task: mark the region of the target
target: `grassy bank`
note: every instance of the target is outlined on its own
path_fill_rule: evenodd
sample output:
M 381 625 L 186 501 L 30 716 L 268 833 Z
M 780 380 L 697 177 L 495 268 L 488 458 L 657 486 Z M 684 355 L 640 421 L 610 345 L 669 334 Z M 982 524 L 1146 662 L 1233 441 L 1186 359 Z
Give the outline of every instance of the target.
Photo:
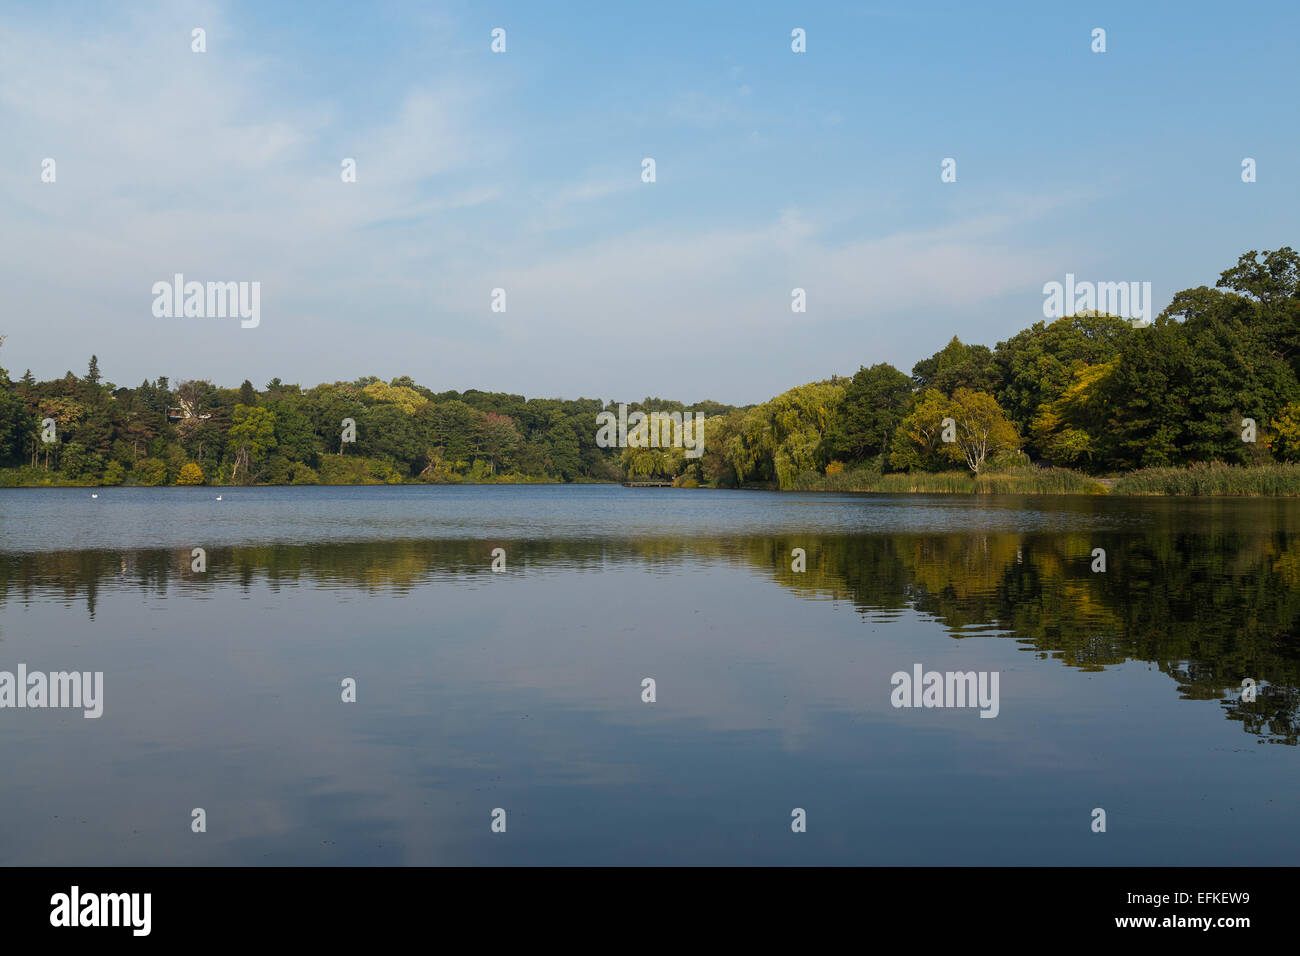
M 1119 477 L 1113 489 L 1115 494 L 1186 496 L 1300 496 L 1300 464 L 1270 464 L 1255 466 L 1236 466 L 1217 463 L 1206 463 L 1180 468 L 1145 468 Z
M 68 478 L 56 471 L 24 466 L 20 467 L 0 469 L 0 488 L 11 487 L 97 487 L 102 486 L 102 482 L 94 480 L 81 480 Z
M 1071 469 L 1016 467 L 974 476 L 968 471 L 883 473 L 867 468 L 848 470 L 827 476 L 811 470 L 798 476 L 787 491 L 948 494 L 1101 494 L 1171 496 L 1300 496 L 1300 464 L 1273 464 L 1244 466 L 1210 463 L 1181 467 L 1147 468 L 1103 480 Z M 379 475 L 359 467 L 310 475 L 315 479 L 257 483 L 258 487 L 284 485 L 427 484 L 556 484 L 555 478 L 513 475 L 483 476 L 477 479 L 459 478 L 447 482 L 402 478 L 390 471 Z M 102 487 L 102 482 L 70 480 L 56 472 L 30 467 L 0 469 L 0 487 Z M 773 482 L 745 485 L 758 490 L 778 490 Z M 693 478 L 678 482 L 678 487 L 700 487 Z M 225 483 L 206 481 L 208 487 L 231 487 Z M 605 483 L 586 478 L 577 483 Z M 128 480 L 125 486 L 143 486 Z
M 964 494 L 1099 494 L 1177 496 L 1300 496 L 1300 464 L 1273 463 L 1255 466 L 1239 466 L 1206 462 L 1185 467 L 1148 468 L 1102 480 L 1070 469 L 1016 468 L 975 476 L 965 471 L 880 474 L 872 470 L 847 471 L 828 476 L 807 472 L 797 478 L 791 490 L 894 493 Z
M 870 470 L 846 471 L 828 476 L 819 476 L 809 472 L 799 476 L 790 490 L 894 493 L 962 494 L 1105 494 L 1105 488 L 1089 475 L 1067 469 L 1016 468 L 1005 471 L 974 476 L 968 471 L 894 473 L 884 475 Z
M 216 488 L 253 487 L 384 485 L 488 485 L 565 484 L 562 480 L 552 477 L 513 475 L 484 476 L 476 479 L 458 476 L 429 480 L 402 477 L 393 472 L 371 472 L 360 468 L 323 474 L 311 473 L 305 478 L 299 473 L 292 480 L 258 481 L 251 485 L 206 479 L 197 486 Z M 38 468 L 23 467 L 0 470 L 0 488 L 84 487 L 89 488 L 114 487 L 175 487 L 179 483 L 166 481 L 151 483 L 128 479 L 120 482 L 107 483 L 93 478 L 70 479 L 57 472 Z M 581 477 L 572 484 L 610 483 Z

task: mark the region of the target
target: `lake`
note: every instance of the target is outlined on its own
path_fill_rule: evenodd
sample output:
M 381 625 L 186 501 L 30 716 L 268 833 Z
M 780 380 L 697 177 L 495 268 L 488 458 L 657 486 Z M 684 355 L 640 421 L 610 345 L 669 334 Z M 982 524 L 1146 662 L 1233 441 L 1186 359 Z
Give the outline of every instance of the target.
M 586 486 L 220 488 L 8 489 L 0 491 L 0 672 L 103 672 L 101 717 L 55 707 L 0 707 L 0 865 L 449 864 L 1292 864 L 1300 848 L 1294 800 L 1300 780 L 1300 499 L 866 496 Z M 997 706 L 917 706 L 923 694 L 893 677 L 921 673 L 988 675 Z M 936 702 L 958 705 L 949 679 Z

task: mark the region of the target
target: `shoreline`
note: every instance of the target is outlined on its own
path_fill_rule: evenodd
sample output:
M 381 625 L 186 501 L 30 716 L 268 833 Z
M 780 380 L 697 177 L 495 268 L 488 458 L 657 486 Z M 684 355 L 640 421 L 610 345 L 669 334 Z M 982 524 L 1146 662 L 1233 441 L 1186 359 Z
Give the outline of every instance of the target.
M 789 488 L 780 488 L 776 482 L 748 482 L 737 487 L 717 486 L 668 479 L 632 481 L 618 479 L 571 481 L 526 478 L 452 482 L 402 481 L 324 482 L 230 484 L 205 482 L 197 484 L 114 484 L 61 481 L 6 484 L 4 471 L 0 471 L 0 490 L 69 488 L 88 489 L 138 488 L 194 488 L 215 489 L 313 487 L 463 487 L 543 485 L 552 486 L 617 485 L 649 491 L 665 488 L 693 490 L 795 492 L 830 494 L 992 496 L 1062 495 L 1092 497 L 1227 497 L 1282 498 L 1300 497 L 1300 465 L 1234 466 L 1212 463 L 1174 468 L 1150 468 L 1119 475 L 1093 476 L 1065 469 L 1024 469 L 975 475 L 959 472 L 844 473 L 828 476 L 804 474 Z

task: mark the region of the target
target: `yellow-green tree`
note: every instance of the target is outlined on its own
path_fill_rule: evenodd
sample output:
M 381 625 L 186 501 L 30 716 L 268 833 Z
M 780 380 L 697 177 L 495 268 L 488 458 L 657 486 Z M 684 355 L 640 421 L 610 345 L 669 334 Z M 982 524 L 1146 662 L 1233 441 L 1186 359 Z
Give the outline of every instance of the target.
M 950 417 L 955 420 L 955 440 L 943 443 L 943 454 L 952 460 L 965 463 L 977 476 L 988 458 L 1004 452 L 1014 451 L 1019 448 L 1020 440 L 1018 433 L 992 395 L 982 391 L 959 388 L 952 395 Z
M 955 390 L 950 398 L 935 390 L 928 390 L 921 395 L 895 435 L 891 459 L 893 467 L 910 470 L 939 468 L 945 463 L 963 464 L 978 475 L 988 459 L 1001 453 L 1017 450 L 1020 443 L 1019 434 L 991 394 L 962 387 Z
M 1069 382 L 1055 399 L 1039 406 L 1030 428 L 1033 443 L 1053 464 L 1074 466 L 1093 459 L 1098 444 L 1095 434 L 1101 424 L 1095 410 L 1096 400 L 1104 383 L 1114 367 L 1114 362 L 1077 367 L 1072 373 Z
M 775 477 L 781 488 L 789 487 L 800 473 L 812 469 L 820 471 L 819 450 L 844 397 L 844 386 L 836 382 L 823 381 L 797 386 L 748 411 L 741 420 L 739 429 L 727 439 L 727 455 L 739 481 Z
M 1272 422 L 1274 452 L 1281 460 L 1294 462 L 1300 460 L 1300 403 L 1289 403 L 1280 410 Z
M 192 462 L 187 462 L 181 467 L 177 481 L 177 485 L 202 485 L 205 479 L 201 469 L 197 464 Z
M 414 389 L 404 386 L 393 386 L 380 381 L 366 386 L 362 391 L 371 401 L 397 404 L 406 414 L 413 414 L 422 406 L 428 404 L 428 400 Z
M 138 460 L 135 464 L 133 470 L 136 477 L 140 484 L 148 486 L 158 486 L 166 484 L 167 472 L 166 463 L 160 459 L 149 457 Z
M 264 408 L 237 404 L 231 416 L 232 425 L 227 434 L 228 445 L 233 459 L 231 482 L 235 481 L 241 474 L 247 479 L 250 475 L 252 462 L 277 446 L 274 429 L 275 421 L 273 414 Z
M 651 419 L 647 423 L 647 435 L 657 435 L 659 446 L 636 447 L 630 443 L 622 452 L 621 463 L 628 478 L 648 477 L 677 477 L 690 471 L 698 480 L 700 469 L 690 467 L 699 461 L 707 447 L 706 439 L 709 429 L 707 420 L 701 422 L 697 441 L 696 419 L 692 413 L 683 413 L 680 427 L 672 420 Z M 699 450 L 700 454 L 687 455 L 687 445 Z M 705 442 L 705 448 L 700 448 L 699 442 Z
M 909 471 L 920 470 L 936 470 L 942 467 L 945 456 L 941 453 L 944 419 L 950 417 L 952 402 L 937 389 L 928 389 L 919 396 L 895 433 L 891 443 L 890 463 L 896 469 Z

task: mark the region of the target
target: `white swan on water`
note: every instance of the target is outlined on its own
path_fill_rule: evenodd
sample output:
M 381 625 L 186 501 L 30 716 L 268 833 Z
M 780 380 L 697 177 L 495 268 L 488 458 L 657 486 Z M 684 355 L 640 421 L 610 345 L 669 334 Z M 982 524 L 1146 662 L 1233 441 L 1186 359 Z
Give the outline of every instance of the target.
M 223 500 L 222 496 L 218 495 L 215 500 L 217 501 L 221 501 Z
M 96 493 L 92 493 L 92 499 L 96 499 L 98 498 L 98 494 Z

